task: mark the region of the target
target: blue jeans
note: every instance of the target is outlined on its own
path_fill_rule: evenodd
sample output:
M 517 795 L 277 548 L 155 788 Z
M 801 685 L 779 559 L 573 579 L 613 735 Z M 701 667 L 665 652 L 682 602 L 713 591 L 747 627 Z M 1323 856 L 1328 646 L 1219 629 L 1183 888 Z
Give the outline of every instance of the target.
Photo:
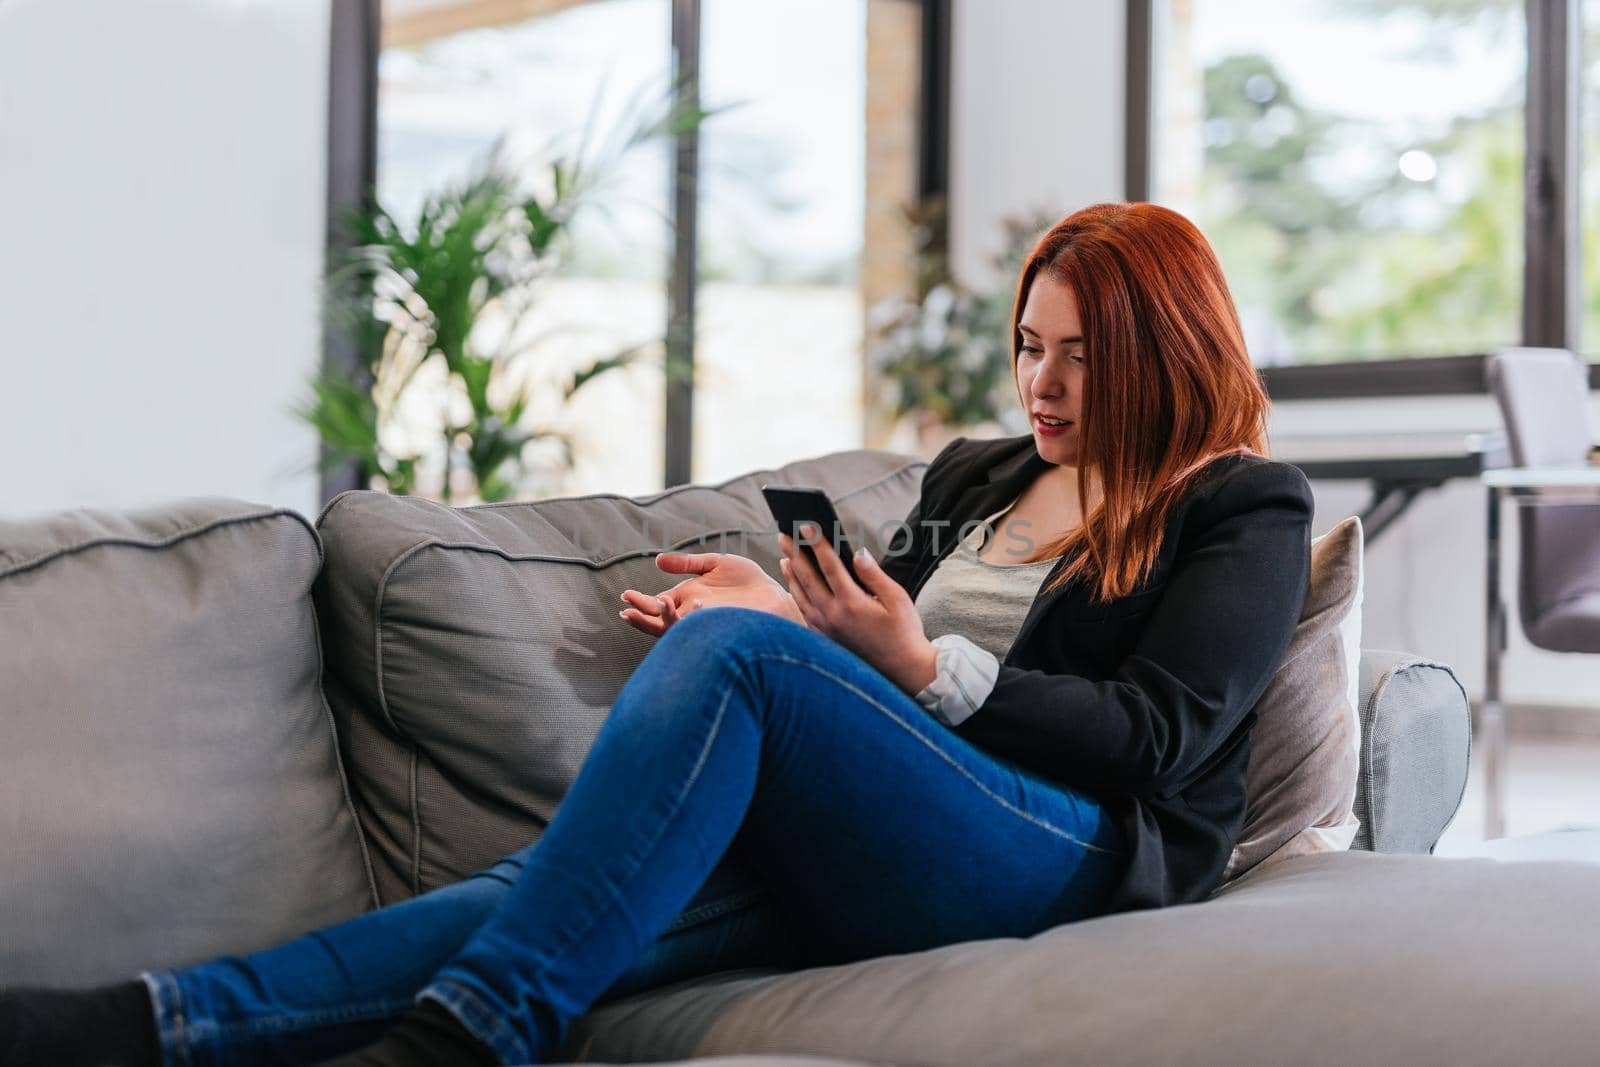
M 558 812 L 539 841 L 465 880 L 260 952 L 143 976 L 154 998 L 164 1062 L 174 1067 L 315 1062 L 374 1040 L 421 997 L 437 1000 L 507 1064 L 541 1063 L 559 1053 L 571 1022 L 593 1006 L 657 985 L 737 967 L 801 968 L 917 951 L 968 940 L 1026 936 L 1099 913 L 1126 861 L 1122 834 L 1093 798 L 992 757 L 942 726 L 875 668 L 831 639 L 785 618 L 741 607 L 710 607 L 687 615 L 660 638 L 624 686 Z

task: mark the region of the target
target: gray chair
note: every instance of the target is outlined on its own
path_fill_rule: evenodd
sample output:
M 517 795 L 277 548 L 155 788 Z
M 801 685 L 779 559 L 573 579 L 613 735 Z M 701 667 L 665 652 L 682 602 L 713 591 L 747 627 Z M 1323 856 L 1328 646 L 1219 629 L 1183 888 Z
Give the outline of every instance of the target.
M 1563 652 L 1600 652 L 1600 504 L 1557 506 L 1533 500 L 1520 510 L 1519 618 L 1526 637 L 1536 647 Z M 1595 438 L 1590 414 L 1587 366 L 1566 349 L 1517 348 L 1500 351 L 1489 360 L 1489 381 L 1505 422 L 1511 459 L 1518 468 L 1584 467 Z
M 1586 467 L 1595 439 L 1589 404 L 1588 369 L 1584 362 L 1567 349 L 1511 348 L 1496 352 L 1488 362 L 1488 384 L 1498 402 L 1506 430 L 1511 463 L 1528 475 L 1510 493 L 1519 503 L 1518 615 L 1525 637 L 1535 647 L 1558 652 L 1600 653 L 1600 491 L 1561 483 L 1552 473 Z M 1490 587 L 1483 725 L 1485 730 L 1488 807 L 1487 838 L 1503 834 L 1501 777 L 1505 744 L 1500 688 L 1502 655 L 1506 644 L 1506 616 L 1498 592 L 1498 512 L 1504 489 L 1490 489 Z

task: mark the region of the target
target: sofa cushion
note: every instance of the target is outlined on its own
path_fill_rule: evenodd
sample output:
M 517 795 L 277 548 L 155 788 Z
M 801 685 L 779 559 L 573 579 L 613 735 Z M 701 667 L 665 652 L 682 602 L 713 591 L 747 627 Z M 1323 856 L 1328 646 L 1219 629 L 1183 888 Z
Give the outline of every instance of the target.
M 1300 618 L 1283 659 L 1258 702 L 1246 778 L 1247 808 L 1243 827 L 1224 872 L 1225 883 L 1262 863 L 1307 853 L 1348 849 L 1359 826 L 1353 812 L 1359 768 L 1359 720 L 1357 711 L 1362 597 L 1362 530 L 1359 518 L 1349 517 L 1312 542 L 1309 587 Z
M 800 1053 L 919 1065 L 1218 1064 L 1587 1063 L 1600 1043 L 1600 1016 L 1591 1005 L 1600 977 L 1600 924 L 1585 921 L 1600 893 L 1600 865 L 1397 856 L 1347 851 L 1295 857 L 1259 867 L 1211 901 L 1069 923 L 1027 939 L 994 939 L 796 972 L 751 969 L 688 980 L 607 1003 L 573 1023 L 564 1057 L 620 1062 L 757 1053 Z
M 574 777 L 619 690 L 654 642 L 618 617 L 624 588 L 658 592 L 682 580 L 656 569 L 654 555 L 666 549 L 731 551 L 750 557 L 779 579 L 776 527 L 759 489 L 766 481 L 819 486 L 834 499 L 850 540 L 878 554 L 916 500 L 925 460 L 876 450 L 857 450 L 806 459 L 711 486 L 687 485 L 637 499 L 610 494 L 454 508 L 422 499 L 351 490 L 330 501 L 317 522 L 329 556 L 315 592 L 330 664 L 325 686 L 347 746 L 357 807 L 373 853 L 381 897 L 388 903 L 457 880 L 540 837 Z
M 1449 666 L 1404 652 L 1364 650 L 1361 663 L 1361 769 L 1354 812 L 1362 824 L 1351 847 L 1382 852 L 1430 853 L 1456 814 L 1465 791 L 1471 752 L 1471 717 L 1468 696 Z
M 321 562 L 320 545 L 308 521 L 293 512 L 236 501 L 197 498 L 126 511 L 81 509 L 28 520 L 0 521 L 0 674 L 6 689 L 0 728 L 0 983 L 83 984 L 125 977 L 140 969 L 173 966 L 223 953 L 264 947 L 370 908 L 373 897 L 354 818 L 343 785 L 331 720 L 318 685 L 321 659 L 310 589 Z

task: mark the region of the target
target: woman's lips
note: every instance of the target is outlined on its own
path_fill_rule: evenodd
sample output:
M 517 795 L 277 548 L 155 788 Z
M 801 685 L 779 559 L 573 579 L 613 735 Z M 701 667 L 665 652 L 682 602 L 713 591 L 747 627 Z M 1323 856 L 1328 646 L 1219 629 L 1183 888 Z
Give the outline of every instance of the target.
M 1051 426 L 1046 423 L 1036 414 L 1033 419 L 1035 427 L 1042 435 L 1052 437 L 1062 435 L 1072 428 L 1075 424 L 1069 421 L 1062 425 Z

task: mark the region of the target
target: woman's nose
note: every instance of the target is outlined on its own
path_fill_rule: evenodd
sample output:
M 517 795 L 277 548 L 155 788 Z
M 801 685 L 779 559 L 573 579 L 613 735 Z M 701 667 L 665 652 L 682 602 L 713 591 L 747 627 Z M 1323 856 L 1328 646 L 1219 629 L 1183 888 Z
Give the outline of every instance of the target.
M 1048 373 L 1041 371 L 1032 381 L 1030 390 L 1036 399 L 1045 400 L 1059 398 L 1065 391 L 1063 382 Z

